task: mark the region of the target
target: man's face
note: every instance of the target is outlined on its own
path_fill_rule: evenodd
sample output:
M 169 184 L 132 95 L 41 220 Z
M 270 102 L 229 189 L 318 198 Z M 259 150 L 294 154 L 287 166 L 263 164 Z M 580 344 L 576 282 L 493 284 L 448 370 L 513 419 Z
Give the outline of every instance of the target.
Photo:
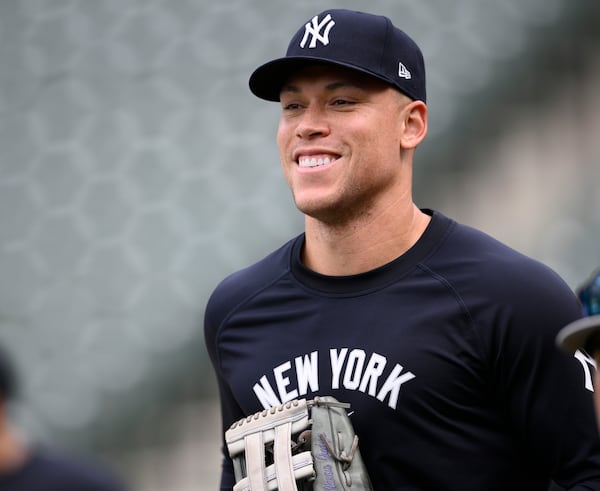
M 283 86 L 280 97 L 282 109 L 277 138 L 284 175 L 292 191 L 296 205 L 305 214 L 327 223 L 341 224 L 356 217 L 370 213 L 377 208 L 398 199 L 399 194 L 410 193 L 410 183 L 402 169 L 400 137 L 403 131 L 407 105 L 411 103 L 410 99 L 385 83 L 353 70 L 326 65 L 311 65 L 297 72 Z

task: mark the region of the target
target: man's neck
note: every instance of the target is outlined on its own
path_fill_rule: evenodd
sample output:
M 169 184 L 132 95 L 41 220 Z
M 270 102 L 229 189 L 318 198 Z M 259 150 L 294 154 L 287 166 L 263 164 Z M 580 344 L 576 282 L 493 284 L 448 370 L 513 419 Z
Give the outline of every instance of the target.
M 382 213 L 368 218 L 358 219 L 341 227 L 333 227 L 310 217 L 306 217 L 306 241 L 303 253 L 303 262 L 309 268 L 324 275 L 339 276 L 358 274 L 371 270 L 388 263 L 400 256 L 413 246 L 422 235 L 431 218 L 419 210 L 415 204 L 401 211 L 397 209 L 390 213 Z

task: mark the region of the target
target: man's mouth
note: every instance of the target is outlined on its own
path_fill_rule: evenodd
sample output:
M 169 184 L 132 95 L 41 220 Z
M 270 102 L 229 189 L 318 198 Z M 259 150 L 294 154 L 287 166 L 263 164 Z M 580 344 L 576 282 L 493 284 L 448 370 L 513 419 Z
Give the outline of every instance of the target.
M 312 155 L 308 156 L 303 156 L 299 157 L 298 162 L 299 166 L 304 168 L 309 167 L 318 167 L 323 166 L 329 164 L 333 162 L 339 158 L 338 156 L 330 155 Z

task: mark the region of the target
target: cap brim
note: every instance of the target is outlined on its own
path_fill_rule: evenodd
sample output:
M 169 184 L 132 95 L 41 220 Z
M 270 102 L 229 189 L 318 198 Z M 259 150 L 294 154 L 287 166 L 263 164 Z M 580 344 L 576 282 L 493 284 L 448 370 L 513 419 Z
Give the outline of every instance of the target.
M 579 319 L 567 325 L 559 331 L 556 340 L 557 345 L 564 350 L 568 352 L 573 352 L 584 348 L 591 335 L 596 333 L 600 333 L 600 314 Z
M 326 58 L 303 56 L 290 56 L 273 60 L 257 68 L 250 77 L 249 82 L 249 87 L 253 94 L 260 98 L 270 101 L 276 102 L 280 101 L 280 93 L 283 86 L 292 74 L 303 67 L 312 64 L 325 64 L 349 68 L 367 74 L 394 86 L 393 82 L 370 71 L 352 64 L 331 60 Z

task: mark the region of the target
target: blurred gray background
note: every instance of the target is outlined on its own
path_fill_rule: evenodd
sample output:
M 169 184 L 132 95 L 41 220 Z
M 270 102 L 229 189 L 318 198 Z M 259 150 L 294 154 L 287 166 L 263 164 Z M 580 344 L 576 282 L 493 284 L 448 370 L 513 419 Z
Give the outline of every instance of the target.
M 279 107 L 254 98 L 247 88 L 247 77 L 256 66 L 285 52 L 290 36 L 309 18 L 328 7 L 345 7 L 388 15 L 423 47 L 428 73 L 430 134 L 416 155 L 415 201 L 482 229 L 556 269 L 575 290 L 600 263 L 600 6 L 598 0 L 412 0 L 346 1 L 232 0 L 0 0 L 0 342 L 14 354 L 25 387 L 14 416 L 33 439 L 97 459 L 115 468 L 136 491 L 193 491 L 217 489 L 220 437 L 213 378 L 203 343 L 203 310 L 211 290 L 225 275 L 263 256 L 303 228 L 280 173 L 275 138 Z

